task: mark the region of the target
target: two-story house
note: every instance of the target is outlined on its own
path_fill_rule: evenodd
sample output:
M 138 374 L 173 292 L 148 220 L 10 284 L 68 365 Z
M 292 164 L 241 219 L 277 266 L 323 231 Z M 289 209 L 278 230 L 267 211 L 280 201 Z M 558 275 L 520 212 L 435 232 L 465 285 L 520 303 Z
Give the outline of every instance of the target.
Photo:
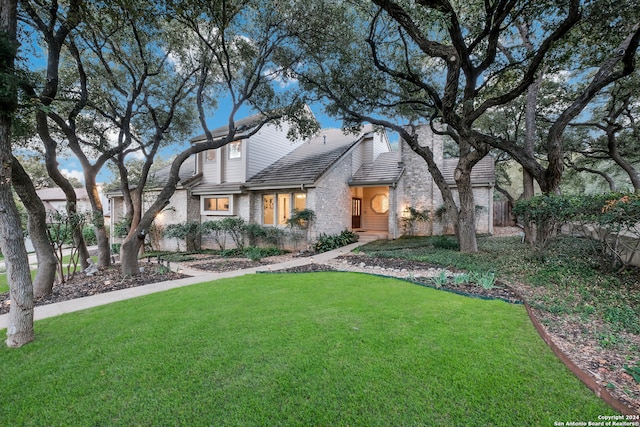
M 346 229 L 381 238 L 395 239 L 403 234 L 402 224 L 408 208 L 428 209 L 433 213 L 442 203 L 442 198 L 426 169 L 426 164 L 401 141 L 399 150 L 392 150 L 385 132 L 366 124 L 358 134 L 345 134 L 339 129 L 324 129 L 308 141 L 289 141 L 286 125 L 277 127 L 267 125 L 254 135 L 220 148 L 199 153 L 184 163 L 180 171 L 180 183 L 169 205 L 155 221 L 161 226 L 188 221 L 201 222 L 235 216 L 264 226 L 285 227 L 294 210 L 311 209 L 316 217 L 307 234 L 311 242 L 322 233 L 337 234 Z M 488 159 L 474 176 L 477 182 L 476 199 L 486 207 L 478 216 L 478 231 L 492 232 L 492 212 L 493 162 Z M 452 160 L 442 158 L 442 141 L 425 126 L 422 140 L 431 145 L 449 181 L 453 181 Z M 123 217 L 121 195 L 111 192 L 113 224 Z M 443 220 L 441 225 L 431 223 L 419 230 L 419 234 L 439 234 L 447 230 Z M 166 169 L 156 173 L 154 180 L 159 186 L 166 180 Z M 175 249 L 179 243 L 170 239 L 164 239 L 163 249 Z M 226 127 L 212 131 L 214 137 L 224 137 Z M 204 135 L 191 139 L 192 145 L 205 142 Z M 157 192 L 152 190 L 147 193 L 150 203 Z M 203 247 L 213 245 L 204 240 Z

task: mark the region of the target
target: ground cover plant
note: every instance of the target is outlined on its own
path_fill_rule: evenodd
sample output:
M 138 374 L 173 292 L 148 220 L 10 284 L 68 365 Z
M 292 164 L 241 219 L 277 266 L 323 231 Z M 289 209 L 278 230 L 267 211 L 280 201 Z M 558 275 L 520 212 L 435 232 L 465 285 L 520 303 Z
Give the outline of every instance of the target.
M 472 299 L 423 287 L 400 280 L 353 273 L 257 274 L 187 287 L 37 322 L 37 341 L 17 350 L 0 349 L 3 377 L 0 399 L 3 403 L 2 422 L 11 425 L 489 425 L 550 425 L 559 420 L 597 420 L 597 416 L 614 412 L 582 385 L 557 359 L 534 331 L 522 305 Z

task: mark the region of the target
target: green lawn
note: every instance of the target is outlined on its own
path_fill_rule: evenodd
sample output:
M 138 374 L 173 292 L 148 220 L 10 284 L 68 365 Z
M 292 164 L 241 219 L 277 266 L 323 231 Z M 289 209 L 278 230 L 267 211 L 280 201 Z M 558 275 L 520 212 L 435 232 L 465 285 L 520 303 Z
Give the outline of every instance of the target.
M 598 415 L 614 413 L 561 364 L 535 332 L 522 306 L 463 297 L 394 279 L 350 273 L 252 275 L 182 288 L 37 322 L 36 341 L 20 349 L 0 348 L 2 425 L 238 425 L 328 425 L 547 426 L 557 421 L 596 420 Z
M 0 273 L 0 293 L 6 292 L 10 291 L 9 290 L 6 273 L 2 273 L 1 275 Z M 65 274 L 66 272 L 66 264 L 68 264 L 70 257 L 69 255 L 63 257 L 63 261 L 65 264 Z M 32 279 L 34 278 L 36 274 L 36 270 L 31 270 L 31 275 Z M 91 259 L 95 262 L 97 262 L 97 256 L 92 256 Z M 81 271 L 79 266 L 79 270 L 77 271 Z
M 0 273 L 0 293 L 8 292 L 9 290 L 8 282 L 6 273 L 2 273 L 1 275 Z M 35 278 L 36 272 L 36 270 L 31 270 L 31 275 L 32 279 Z

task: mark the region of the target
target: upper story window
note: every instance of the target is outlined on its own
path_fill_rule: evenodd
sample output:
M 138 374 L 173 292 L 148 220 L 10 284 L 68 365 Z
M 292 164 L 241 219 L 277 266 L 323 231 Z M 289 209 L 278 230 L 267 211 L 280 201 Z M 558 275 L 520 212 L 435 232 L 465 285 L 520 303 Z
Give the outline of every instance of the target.
M 204 157 L 204 161 L 207 163 L 215 163 L 216 159 L 216 150 L 214 149 L 209 150 L 205 151 Z
M 241 141 L 236 141 L 228 144 L 228 158 L 231 159 L 240 159 L 242 156 L 242 148 Z

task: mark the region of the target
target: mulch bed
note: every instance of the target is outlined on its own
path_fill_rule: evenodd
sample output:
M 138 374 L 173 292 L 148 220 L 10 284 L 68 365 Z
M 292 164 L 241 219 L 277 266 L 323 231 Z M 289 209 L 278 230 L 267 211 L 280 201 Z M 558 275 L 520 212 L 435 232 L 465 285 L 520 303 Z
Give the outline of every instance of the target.
M 88 276 L 82 272 L 76 273 L 72 278 L 61 284 L 54 284 L 52 295 L 34 300 L 34 305 L 38 306 L 50 304 L 112 291 L 140 286 L 163 281 L 180 279 L 188 276 L 174 272 L 162 273 L 154 271 L 155 263 L 152 268 L 145 263 L 140 263 L 140 266 L 145 267 L 145 273 L 140 275 L 124 277 L 121 272 L 119 265 L 115 265 L 101 269 L 95 276 Z M 9 292 L 0 294 L 0 314 L 5 314 L 9 312 L 10 303 Z

